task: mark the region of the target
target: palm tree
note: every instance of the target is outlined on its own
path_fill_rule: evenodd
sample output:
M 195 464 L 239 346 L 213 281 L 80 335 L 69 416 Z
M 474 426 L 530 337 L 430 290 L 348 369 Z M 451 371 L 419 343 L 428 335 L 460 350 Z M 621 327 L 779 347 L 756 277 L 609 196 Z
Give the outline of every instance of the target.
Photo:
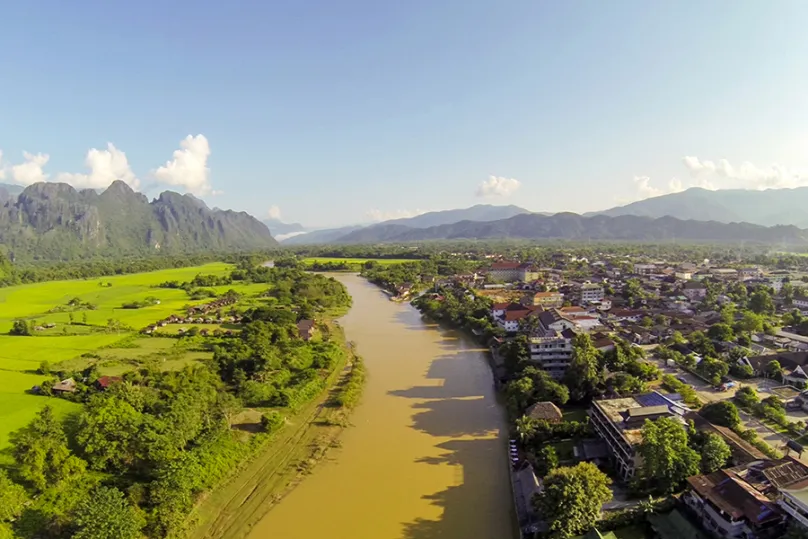
M 532 420 L 530 417 L 524 415 L 517 419 L 515 423 L 516 431 L 519 436 L 521 442 L 524 442 L 526 438 L 531 437 L 534 431 L 534 428 Z

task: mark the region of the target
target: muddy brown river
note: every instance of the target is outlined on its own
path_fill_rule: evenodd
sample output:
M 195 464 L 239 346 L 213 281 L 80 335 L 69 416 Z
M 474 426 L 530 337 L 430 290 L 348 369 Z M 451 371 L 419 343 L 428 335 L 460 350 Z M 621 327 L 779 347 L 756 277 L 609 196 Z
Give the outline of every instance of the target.
M 329 458 L 259 522 L 248 536 L 252 539 L 274 538 L 283 539 L 511 539 L 517 536 L 507 465 L 507 426 L 504 408 L 498 403 L 484 350 L 459 334 L 424 322 L 416 308 L 391 302 L 383 292 L 357 275 L 338 275 L 353 297 L 353 308 L 341 321 L 349 340 L 354 341 L 367 366 L 369 375 L 362 402 L 351 416 L 352 425 L 341 436 L 341 448 L 330 451 Z

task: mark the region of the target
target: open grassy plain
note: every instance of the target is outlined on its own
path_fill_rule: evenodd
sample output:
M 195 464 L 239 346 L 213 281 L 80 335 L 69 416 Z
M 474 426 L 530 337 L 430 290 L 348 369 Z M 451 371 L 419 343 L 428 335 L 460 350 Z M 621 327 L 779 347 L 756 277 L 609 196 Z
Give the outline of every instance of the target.
M 59 398 L 34 395 L 29 390 L 51 376 L 36 373 L 42 362 L 48 362 L 51 371 L 78 371 L 95 364 L 102 375 L 121 375 L 149 362 L 166 370 L 180 369 L 186 364 L 210 357 L 210 353 L 194 347 L 193 342 L 167 337 L 147 337 L 138 335 L 140 329 L 170 315 L 183 313 L 186 306 L 207 302 L 211 299 L 192 301 L 184 290 L 154 287 L 165 281 L 190 281 L 197 275 L 225 275 L 232 267 L 222 262 L 195 267 L 164 270 L 137 274 L 68 281 L 46 282 L 0 289 L 0 373 L 3 383 L 0 387 L 0 451 L 8 445 L 8 435 L 28 423 L 40 408 L 48 404 L 61 414 L 79 410 L 79 405 Z M 249 302 L 266 289 L 267 285 L 234 283 L 228 286 L 212 287 L 219 294 L 233 288 Z M 32 336 L 14 336 L 9 333 L 15 319 L 25 319 L 35 326 L 56 325 L 52 328 L 32 332 Z M 123 309 L 122 304 L 144 300 L 150 296 L 160 302 L 138 309 Z M 111 329 L 106 326 L 110 319 L 119 321 L 124 329 Z M 166 334 L 175 333 L 180 326 L 165 327 Z M 74 298 L 78 298 L 79 306 L 67 306 Z

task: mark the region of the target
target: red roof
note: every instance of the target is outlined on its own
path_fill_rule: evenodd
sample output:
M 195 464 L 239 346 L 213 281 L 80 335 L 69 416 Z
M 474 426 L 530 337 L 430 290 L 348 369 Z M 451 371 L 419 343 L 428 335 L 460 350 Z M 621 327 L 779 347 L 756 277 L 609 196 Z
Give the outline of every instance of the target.
M 97 382 L 98 386 L 105 389 L 109 387 L 113 383 L 122 381 L 122 378 L 113 376 L 103 376 L 98 378 Z
M 492 270 L 510 270 L 519 268 L 521 264 L 516 262 L 498 262 L 492 264 L 491 267 Z
M 497 303 L 493 304 L 493 310 L 503 310 L 507 308 L 510 304 L 509 302 L 506 302 L 502 303 Z
M 522 310 L 512 310 L 506 311 L 504 318 L 505 321 L 512 321 L 519 320 L 531 315 L 535 315 L 538 311 L 535 309 L 530 309 L 526 308 Z

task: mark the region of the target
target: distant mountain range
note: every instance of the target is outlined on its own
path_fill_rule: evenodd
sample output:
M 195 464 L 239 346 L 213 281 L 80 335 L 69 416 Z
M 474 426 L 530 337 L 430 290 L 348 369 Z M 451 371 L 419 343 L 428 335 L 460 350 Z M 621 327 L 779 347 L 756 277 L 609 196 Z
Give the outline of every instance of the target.
M 493 205 L 476 205 L 469 208 L 429 212 L 413 217 L 390 220 L 370 225 L 357 225 L 339 228 L 318 230 L 288 238 L 282 241 L 282 245 L 297 245 L 331 243 L 337 241 L 351 233 L 359 233 L 359 231 L 367 231 L 368 236 L 372 237 L 377 230 L 380 235 L 386 235 L 383 231 L 386 227 L 425 228 L 454 223 L 461 221 L 472 221 L 479 222 L 501 220 L 517 215 L 532 213 L 528 210 L 514 205 L 499 206 Z
M 156 252 L 179 254 L 213 250 L 232 251 L 266 248 L 277 245 L 266 226 L 245 212 L 211 209 L 192 195 L 166 191 L 150 202 L 145 195 L 135 192 L 125 182 L 115 181 L 101 193 L 88 189 L 78 191 L 69 185 L 61 183 L 37 183 L 29 186 L 16 195 L 3 185 L 8 197 L 0 207 L 0 245 L 16 259 L 66 260 L 80 257 L 143 254 Z
M 282 236 L 292 234 L 305 232 L 307 230 L 299 223 L 286 223 L 278 219 L 271 218 L 263 219 L 263 222 L 268 228 L 273 236 L 274 237 Z
M 610 216 L 633 215 L 652 217 L 672 216 L 681 219 L 712 220 L 726 223 L 733 222 L 746 222 L 765 226 L 784 225 L 792 225 L 802 228 L 808 228 L 808 186 L 791 189 L 749 190 L 733 189 L 712 191 L 700 188 L 692 188 L 685 191 L 651 198 L 603 211 L 586 214 L 588 216 L 597 214 Z
M 0 204 L 12 199 L 19 195 L 22 191 L 24 187 L 17 185 L 0 183 Z
M 554 215 L 524 214 L 501 220 L 482 222 L 466 221 L 426 228 L 416 228 L 393 224 L 362 228 L 338 238 L 335 243 L 367 243 L 436 240 L 513 238 L 518 239 L 613 240 L 632 241 L 700 241 L 733 242 L 745 241 L 778 244 L 803 245 L 808 244 L 808 232 L 794 226 L 782 226 L 768 227 L 746 223 L 721 223 L 713 221 L 682 220 L 671 217 L 654 218 L 628 215 L 615 217 L 600 215 L 586 217 L 572 213 L 559 213 Z

